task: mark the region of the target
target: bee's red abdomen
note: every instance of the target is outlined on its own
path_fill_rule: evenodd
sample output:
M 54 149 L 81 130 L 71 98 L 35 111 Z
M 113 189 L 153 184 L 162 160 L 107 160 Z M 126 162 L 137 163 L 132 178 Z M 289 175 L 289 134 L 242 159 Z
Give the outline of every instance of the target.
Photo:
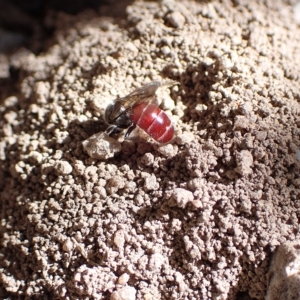
M 142 102 L 132 107 L 130 119 L 148 134 L 155 140 L 160 143 L 166 143 L 170 141 L 173 137 L 174 133 L 174 128 L 169 118 L 164 111 L 159 108 L 159 107 L 152 103 Z

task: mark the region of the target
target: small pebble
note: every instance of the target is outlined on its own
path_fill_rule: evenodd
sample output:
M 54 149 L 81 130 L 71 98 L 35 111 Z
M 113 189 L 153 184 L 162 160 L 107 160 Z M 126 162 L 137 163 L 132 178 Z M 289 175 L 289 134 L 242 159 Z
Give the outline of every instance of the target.
M 126 286 L 116 291 L 111 294 L 110 300 L 135 300 L 136 298 L 136 289 L 132 287 L 128 286 Z
M 115 139 L 111 137 L 104 133 L 97 133 L 86 140 L 82 143 L 84 149 L 91 158 L 98 159 L 106 159 L 116 156 L 114 155 L 118 153 L 121 151 L 122 147 L 120 143 Z
M 184 26 L 185 22 L 185 17 L 179 12 L 177 11 L 173 11 L 175 12 L 170 13 L 167 18 L 171 26 L 172 26 L 176 28 L 182 28 Z
M 59 175 L 66 175 L 71 174 L 73 169 L 69 162 L 65 161 L 57 161 L 59 162 L 55 163 L 54 167 L 56 171 Z
M 176 188 L 173 193 L 173 198 L 176 202 L 178 207 L 180 207 L 185 208 L 188 202 L 189 202 L 193 201 L 194 197 L 192 192 L 184 189 L 182 188 Z

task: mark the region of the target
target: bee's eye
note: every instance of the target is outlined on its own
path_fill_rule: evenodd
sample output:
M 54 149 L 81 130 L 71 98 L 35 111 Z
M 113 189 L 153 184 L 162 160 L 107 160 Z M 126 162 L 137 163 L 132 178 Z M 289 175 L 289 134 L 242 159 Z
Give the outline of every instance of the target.
M 111 104 L 106 108 L 104 118 L 106 123 L 111 124 L 112 122 L 111 116 L 113 111 L 113 104 Z

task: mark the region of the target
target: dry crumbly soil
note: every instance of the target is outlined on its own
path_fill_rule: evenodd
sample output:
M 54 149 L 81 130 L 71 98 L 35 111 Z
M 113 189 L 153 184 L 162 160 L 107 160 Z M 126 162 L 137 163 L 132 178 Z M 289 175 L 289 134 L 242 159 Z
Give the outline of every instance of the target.
M 254 299 L 264 299 L 267 287 L 267 274 L 272 252 L 281 244 L 299 239 L 300 195 L 300 118 L 300 28 L 293 20 L 292 1 L 178 1 L 166 0 L 161 2 L 139 1 L 128 3 L 125 17 L 116 17 L 118 6 L 97 12 L 87 11 L 75 17 L 62 14 L 48 16 L 47 22 L 53 22 L 57 29 L 52 45 L 43 54 L 21 53 L 10 58 L 10 63 L 19 74 L 14 89 L 2 85 L 0 104 L 0 203 L 1 207 L 0 294 L 1 299 L 209 299 L 242 299 L 248 295 Z M 144 134 L 137 133 L 125 141 L 120 134 L 121 153 L 107 160 L 92 159 L 83 151 L 82 142 L 92 135 L 105 129 L 103 110 L 113 99 L 126 95 L 135 88 L 154 80 L 177 80 L 180 84 L 160 92 L 161 105 L 171 117 L 176 127 L 176 136 L 170 144 L 160 146 Z

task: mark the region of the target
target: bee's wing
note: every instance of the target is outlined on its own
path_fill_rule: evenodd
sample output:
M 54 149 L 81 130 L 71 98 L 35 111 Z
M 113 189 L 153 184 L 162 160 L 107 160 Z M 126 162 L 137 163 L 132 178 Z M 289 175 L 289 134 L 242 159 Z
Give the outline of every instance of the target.
M 126 96 L 120 99 L 122 102 L 122 104 L 125 109 L 130 108 L 136 104 L 146 101 L 152 102 L 155 98 L 155 94 L 161 83 L 157 82 L 152 82 L 148 84 L 136 89 L 132 92 Z
M 123 113 L 131 109 L 134 105 L 145 101 L 148 102 L 157 102 L 157 100 L 155 94 L 158 88 L 162 86 L 171 86 L 179 83 L 175 81 L 169 81 L 163 82 L 155 81 L 147 84 L 141 87 L 136 89 L 128 95 L 121 98 L 116 99 L 115 102 L 113 111 L 111 113 L 111 117 L 112 119 L 116 119 Z
M 133 105 L 146 101 L 147 102 L 157 102 L 155 94 L 158 88 L 164 86 L 171 86 L 179 83 L 173 81 L 169 81 L 163 82 L 155 81 L 147 84 L 139 88 L 138 88 L 126 96 L 122 98 L 119 99 L 122 100 L 123 107 L 126 109 L 130 109 Z

